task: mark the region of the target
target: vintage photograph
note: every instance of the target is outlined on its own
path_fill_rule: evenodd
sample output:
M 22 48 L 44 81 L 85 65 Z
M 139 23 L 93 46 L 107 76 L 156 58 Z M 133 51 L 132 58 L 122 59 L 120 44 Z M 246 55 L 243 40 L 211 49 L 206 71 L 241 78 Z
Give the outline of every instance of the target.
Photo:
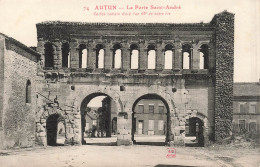
M 259 39 L 260 1 L 256 0 L 221 0 L 217 1 L 199 0 L 135 0 L 131 1 L 121 0 L 56 0 L 0 0 L 0 167 L 9 167 L 129 167 L 187 167 L 205 166 L 210 167 L 260 167 L 260 44 Z

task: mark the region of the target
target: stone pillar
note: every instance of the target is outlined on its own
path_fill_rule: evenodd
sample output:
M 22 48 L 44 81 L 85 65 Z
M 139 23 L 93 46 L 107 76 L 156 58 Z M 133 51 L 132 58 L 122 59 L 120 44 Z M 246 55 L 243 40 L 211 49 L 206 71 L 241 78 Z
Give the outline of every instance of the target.
M 95 46 L 93 44 L 93 43 L 88 46 L 87 63 L 87 69 L 94 69 L 94 57 L 96 57 L 96 53 Z
M 130 69 L 130 60 L 131 62 L 130 55 L 130 49 L 126 47 L 128 46 L 126 44 L 123 49 L 122 47 L 122 68 L 123 70 L 127 70 Z
M 54 43 L 56 47 L 56 55 L 54 55 L 54 67 L 58 69 L 62 68 L 62 46 L 61 42 L 57 41 L 54 42 L 56 43 Z
M 147 61 L 148 56 L 147 53 L 147 49 L 144 44 L 145 43 L 141 43 L 140 46 L 140 61 L 139 65 L 140 63 L 140 68 L 138 69 L 142 70 L 146 70 L 147 69 L 147 65 L 148 61 L 147 63 L 148 59 Z
M 215 32 L 215 43 L 216 51 L 215 58 L 216 56 L 215 85 L 215 114 L 214 112 L 215 120 L 215 140 L 220 141 L 225 138 L 229 136 L 232 128 L 233 105 L 232 101 L 233 97 L 233 83 L 234 61 L 234 14 L 225 11 L 220 13 L 215 16 L 211 22 L 212 26 L 214 26 L 216 31 Z
M 35 137 L 37 145 L 43 146 L 47 146 L 46 129 L 45 131 L 46 124 L 46 120 L 44 119 L 42 119 L 38 122 L 36 122 L 36 139 Z
M 74 68 L 78 68 L 79 66 L 79 57 L 78 44 L 77 40 L 73 40 L 70 44 L 71 52 L 69 53 L 71 53 L 70 57 L 71 61 L 70 59 L 71 66 L 69 67 Z
M 180 42 L 175 42 L 174 45 L 175 50 L 174 51 L 174 55 L 175 53 L 174 58 L 174 65 L 173 63 L 174 69 L 181 69 L 182 67 L 182 47 Z
M 192 69 L 200 69 L 200 56 L 199 45 L 195 44 L 193 44 L 193 49 L 192 54 L 193 52 L 192 57 L 192 63 L 191 61 L 192 65 Z
M 127 113 L 127 117 L 126 115 L 121 115 L 119 114 L 117 118 L 117 134 L 118 132 L 117 139 L 117 145 L 132 145 L 133 143 L 131 138 L 132 122 L 132 115 L 131 113 Z
M 209 66 L 209 70 L 215 70 L 215 64 L 216 60 L 215 53 L 216 55 L 215 49 L 216 51 L 215 46 L 212 42 L 213 41 L 211 41 L 208 46 L 209 47 L 208 54 Z
M 112 49 L 110 43 L 107 43 L 105 47 L 104 54 L 104 68 L 107 69 L 111 69 L 112 67 L 112 65 L 113 61 L 112 63 L 113 59 L 113 47 Z
M 190 56 L 189 54 L 190 62 L 190 68 L 188 69 L 193 69 L 193 52 L 194 48 L 192 48 L 194 47 L 190 48 Z
M 164 58 L 164 49 L 163 49 L 161 44 L 159 43 L 157 43 L 156 58 L 156 70 L 163 70 L 164 66 L 164 60 L 163 62 Z
M 42 38 L 39 38 L 38 41 L 36 51 L 37 49 L 37 52 L 41 54 L 40 61 L 40 66 L 42 69 L 45 65 L 45 61 L 44 48 L 44 43 L 45 43 Z
M 37 49 L 37 52 L 41 54 L 41 60 L 44 64 L 45 59 L 44 54 L 44 45 L 45 43 L 42 38 L 39 38 L 38 41 L 36 51 Z

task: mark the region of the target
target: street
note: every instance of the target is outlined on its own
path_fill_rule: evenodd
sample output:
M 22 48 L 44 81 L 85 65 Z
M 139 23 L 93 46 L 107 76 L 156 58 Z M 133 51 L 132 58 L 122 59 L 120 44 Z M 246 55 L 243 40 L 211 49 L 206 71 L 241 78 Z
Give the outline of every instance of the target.
M 0 151 L 0 167 L 12 167 L 16 166 L 23 167 L 70 167 L 103 166 L 109 166 L 113 167 L 118 166 L 158 166 L 213 166 L 217 167 L 224 166 L 234 166 L 259 167 L 259 149 L 239 148 L 231 148 L 223 146 L 203 148 L 193 147 L 177 147 L 175 148 L 163 146 L 140 145 L 124 146 L 94 145 L 83 145 L 81 146 L 72 146 L 40 147 L 17 150 L 8 150 Z M 176 150 L 176 157 L 167 157 L 169 148 Z

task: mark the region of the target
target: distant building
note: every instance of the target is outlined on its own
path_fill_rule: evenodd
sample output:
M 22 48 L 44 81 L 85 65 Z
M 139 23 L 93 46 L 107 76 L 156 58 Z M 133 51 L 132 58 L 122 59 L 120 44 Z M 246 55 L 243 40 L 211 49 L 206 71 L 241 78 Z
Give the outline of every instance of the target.
M 234 83 L 234 90 L 233 111 L 233 131 L 241 133 L 249 132 L 249 131 L 253 132 L 260 133 L 260 80 L 257 84 L 257 82 L 249 83 Z
M 97 126 L 97 120 L 98 116 L 95 110 L 91 110 L 90 112 L 86 112 L 85 119 L 86 120 L 85 127 L 85 131 L 90 137 L 93 130 L 93 129 L 97 128 L 93 126 Z
M 153 99 L 141 99 L 137 104 L 135 108 L 135 112 L 133 120 L 133 132 L 134 132 L 136 136 L 137 134 L 142 135 L 140 134 L 149 135 L 165 135 L 166 133 L 167 110 L 164 104 L 161 100 Z

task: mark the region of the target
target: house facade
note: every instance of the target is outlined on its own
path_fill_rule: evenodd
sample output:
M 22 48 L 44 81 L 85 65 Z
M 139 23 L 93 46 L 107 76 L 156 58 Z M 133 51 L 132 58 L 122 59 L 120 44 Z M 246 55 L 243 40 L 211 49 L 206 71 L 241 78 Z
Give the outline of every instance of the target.
M 233 130 L 235 133 L 239 133 L 243 134 L 248 132 L 260 134 L 260 86 L 260 82 L 255 82 L 251 83 L 234 83 L 234 87 L 233 112 Z

